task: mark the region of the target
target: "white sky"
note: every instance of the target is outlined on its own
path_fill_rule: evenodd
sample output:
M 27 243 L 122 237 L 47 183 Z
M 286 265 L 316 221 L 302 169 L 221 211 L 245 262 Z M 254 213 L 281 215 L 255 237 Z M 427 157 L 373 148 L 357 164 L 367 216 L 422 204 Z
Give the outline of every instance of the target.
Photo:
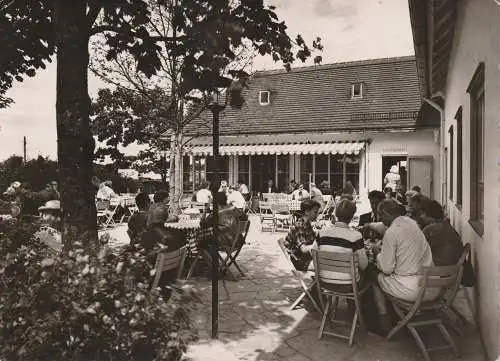
M 323 64 L 327 63 L 375 58 L 412 55 L 414 54 L 407 1 L 403 0 L 268 0 L 277 6 L 278 17 L 286 22 L 289 28 L 289 33 L 293 38 L 298 33 L 302 34 L 306 41 L 310 42 L 317 36 L 321 37 L 325 48 L 323 52 Z M 27 148 L 28 158 L 36 157 L 40 154 L 56 159 L 57 143 L 55 116 L 55 104 L 56 68 L 54 62 L 34 77 L 17 84 L 7 94 L 16 101 L 10 108 L 0 110 L 0 161 L 13 154 L 22 154 L 22 137 L 27 136 Z M 257 58 L 253 70 L 277 68 L 281 64 L 274 64 L 271 59 Z M 98 80 L 91 77 L 89 83 L 91 96 L 95 95 L 98 88 L 105 86 Z

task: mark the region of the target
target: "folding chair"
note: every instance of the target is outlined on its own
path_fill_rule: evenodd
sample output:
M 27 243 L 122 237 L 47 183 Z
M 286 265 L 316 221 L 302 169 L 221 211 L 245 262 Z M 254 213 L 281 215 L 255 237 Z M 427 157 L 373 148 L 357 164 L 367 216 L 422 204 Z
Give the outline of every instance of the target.
M 271 209 L 273 217 L 274 226 L 274 230 L 288 230 L 293 223 L 293 216 L 290 212 L 289 208 L 288 203 L 278 203 L 271 205 Z
M 182 275 L 186 256 L 187 246 L 183 246 L 183 247 L 177 250 L 170 252 L 161 252 L 157 255 L 155 267 L 155 277 L 152 286 L 152 290 L 158 287 L 161 276 L 163 272 L 177 269 L 177 275 L 176 279 L 180 279 Z
M 271 203 L 262 201 L 260 201 L 259 204 L 260 219 L 261 227 L 261 231 L 264 231 L 265 229 L 269 229 L 274 233 L 276 229 L 275 226 L 275 220 L 273 212 Z
M 126 217 L 127 221 L 128 221 L 132 215 L 136 213 L 139 210 L 133 197 L 128 197 L 128 196 L 123 198 L 123 205 L 125 209 L 125 212 L 120 221 L 120 223 L 123 223 Z
M 245 275 L 238 264 L 237 265 L 236 259 L 241 251 L 246 239 L 250 225 L 250 221 L 238 221 L 238 229 L 232 243 L 231 247 L 227 249 L 223 247 L 219 250 L 220 272 L 223 276 L 228 271 L 231 265 L 234 265 L 240 273 L 243 278 Z M 224 258 L 220 251 L 226 254 Z
M 348 340 L 348 346 L 352 347 L 357 326 L 364 328 L 363 316 L 361 312 L 360 300 L 360 296 L 369 288 L 369 284 L 361 285 L 360 283 L 359 264 L 357 256 L 354 252 L 345 253 L 313 250 L 312 253 L 315 270 L 315 278 L 320 299 L 322 303 L 322 296 L 326 296 L 326 305 L 324 308 L 323 315 L 318 334 L 320 340 L 324 334 Z M 355 311 L 351 323 L 338 320 L 335 318 L 337 311 L 340 297 L 349 300 L 353 300 L 355 304 Z M 325 331 L 325 325 L 328 318 L 331 323 L 350 326 L 350 331 L 348 335 L 331 331 Z M 345 282 L 345 275 L 350 275 L 352 281 L 348 284 L 339 284 L 339 280 Z
M 312 272 L 304 271 L 300 271 L 296 270 L 294 266 L 289 257 L 289 254 L 286 248 L 284 243 L 285 239 L 279 239 L 278 244 L 282 252 L 286 259 L 291 271 L 294 276 L 298 281 L 302 287 L 303 291 L 299 297 L 294 301 L 290 307 L 290 310 L 294 310 L 303 300 L 306 296 L 309 299 L 317 311 L 321 314 L 322 312 L 316 301 L 314 299 L 311 293 L 311 289 L 314 283 L 311 277 Z
M 99 226 L 103 226 L 106 230 L 110 224 L 115 224 L 115 223 L 113 219 L 114 213 L 114 211 L 110 210 L 110 201 L 108 200 L 100 200 L 96 202 L 96 206 L 98 223 Z
M 443 310 L 447 308 L 448 302 L 445 297 L 447 291 L 455 287 L 461 278 L 462 272 L 462 266 L 458 264 L 452 266 L 430 267 L 423 268 L 423 275 L 419 283 L 421 288 L 416 301 L 410 302 L 387 295 L 386 296 L 392 304 L 394 309 L 400 320 L 387 336 L 388 341 L 400 330 L 406 326 L 416 341 L 426 361 L 430 361 L 429 355 L 429 351 L 445 349 L 451 348 L 458 359 L 459 354 L 458 350 L 451 336 L 445 327 L 440 316 Z M 429 326 L 436 325 L 445 339 L 448 343 L 448 345 L 427 348 L 420 335 L 417 331 L 417 327 Z M 438 297 L 430 301 L 424 301 L 424 296 L 430 291 L 439 291 Z

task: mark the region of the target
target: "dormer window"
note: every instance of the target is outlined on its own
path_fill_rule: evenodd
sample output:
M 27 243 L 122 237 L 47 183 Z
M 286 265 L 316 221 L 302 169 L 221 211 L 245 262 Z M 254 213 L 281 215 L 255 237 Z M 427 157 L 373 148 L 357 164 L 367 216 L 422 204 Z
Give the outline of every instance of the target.
M 259 94 L 259 104 L 262 105 L 266 105 L 270 104 L 270 91 L 260 91 Z
M 363 84 L 361 83 L 353 83 L 351 87 L 351 99 L 359 99 L 363 98 Z

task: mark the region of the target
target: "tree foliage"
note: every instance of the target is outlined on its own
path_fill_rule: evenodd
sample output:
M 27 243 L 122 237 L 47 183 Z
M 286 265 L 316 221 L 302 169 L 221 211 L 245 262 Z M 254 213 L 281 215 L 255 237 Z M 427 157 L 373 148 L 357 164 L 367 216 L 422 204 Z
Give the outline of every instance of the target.
M 136 63 L 136 69 L 148 77 L 155 75 L 161 68 L 161 60 L 167 50 L 168 56 L 184 58 L 179 70 L 178 81 L 174 84 L 184 95 L 196 90 L 208 92 L 227 83 L 227 78 L 222 76 L 227 63 L 236 57 L 235 49 L 246 41 L 262 55 L 268 54 L 288 68 L 295 59 L 306 60 L 312 53 L 300 36 L 294 42 L 287 33 L 286 25 L 280 20 L 272 7 L 266 7 L 263 0 L 81 0 L 77 1 L 59 0 L 11 0 L 1 4 L 0 19 L 2 59 L 0 66 L 0 95 L 11 86 L 14 80 L 20 80 L 24 76 L 31 76 L 48 61 L 57 47 L 57 95 L 56 112 L 58 140 L 58 158 L 62 209 L 63 239 L 67 247 L 80 238 L 86 244 L 97 244 L 96 216 L 94 200 L 95 190 L 91 184 L 94 143 L 90 127 L 90 100 L 88 96 L 87 71 L 90 59 L 88 48 L 91 35 L 102 34 L 106 47 L 106 60 L 116 59 L 120 54 L 130 54 Z M 152 8 L 167 9 L 172 15 L 172 31 L 165 36 L 152 31 L 148 26 L 153 16 Z M 180 111 L 177 100 L 170 102 L 174 115 Z

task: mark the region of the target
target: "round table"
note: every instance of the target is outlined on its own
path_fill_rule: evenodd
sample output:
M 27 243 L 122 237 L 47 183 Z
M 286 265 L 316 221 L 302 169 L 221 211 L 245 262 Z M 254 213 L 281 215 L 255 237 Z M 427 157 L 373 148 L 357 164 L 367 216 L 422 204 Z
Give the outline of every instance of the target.
M 198 219 L 188 219 L 186 220 L 181 220 L 177 222 L 167 222 L 164 224 L 166 228 L 169 228 L 183 230 L 192 230 L 199 229 L 200 227 L 200 220 Z

